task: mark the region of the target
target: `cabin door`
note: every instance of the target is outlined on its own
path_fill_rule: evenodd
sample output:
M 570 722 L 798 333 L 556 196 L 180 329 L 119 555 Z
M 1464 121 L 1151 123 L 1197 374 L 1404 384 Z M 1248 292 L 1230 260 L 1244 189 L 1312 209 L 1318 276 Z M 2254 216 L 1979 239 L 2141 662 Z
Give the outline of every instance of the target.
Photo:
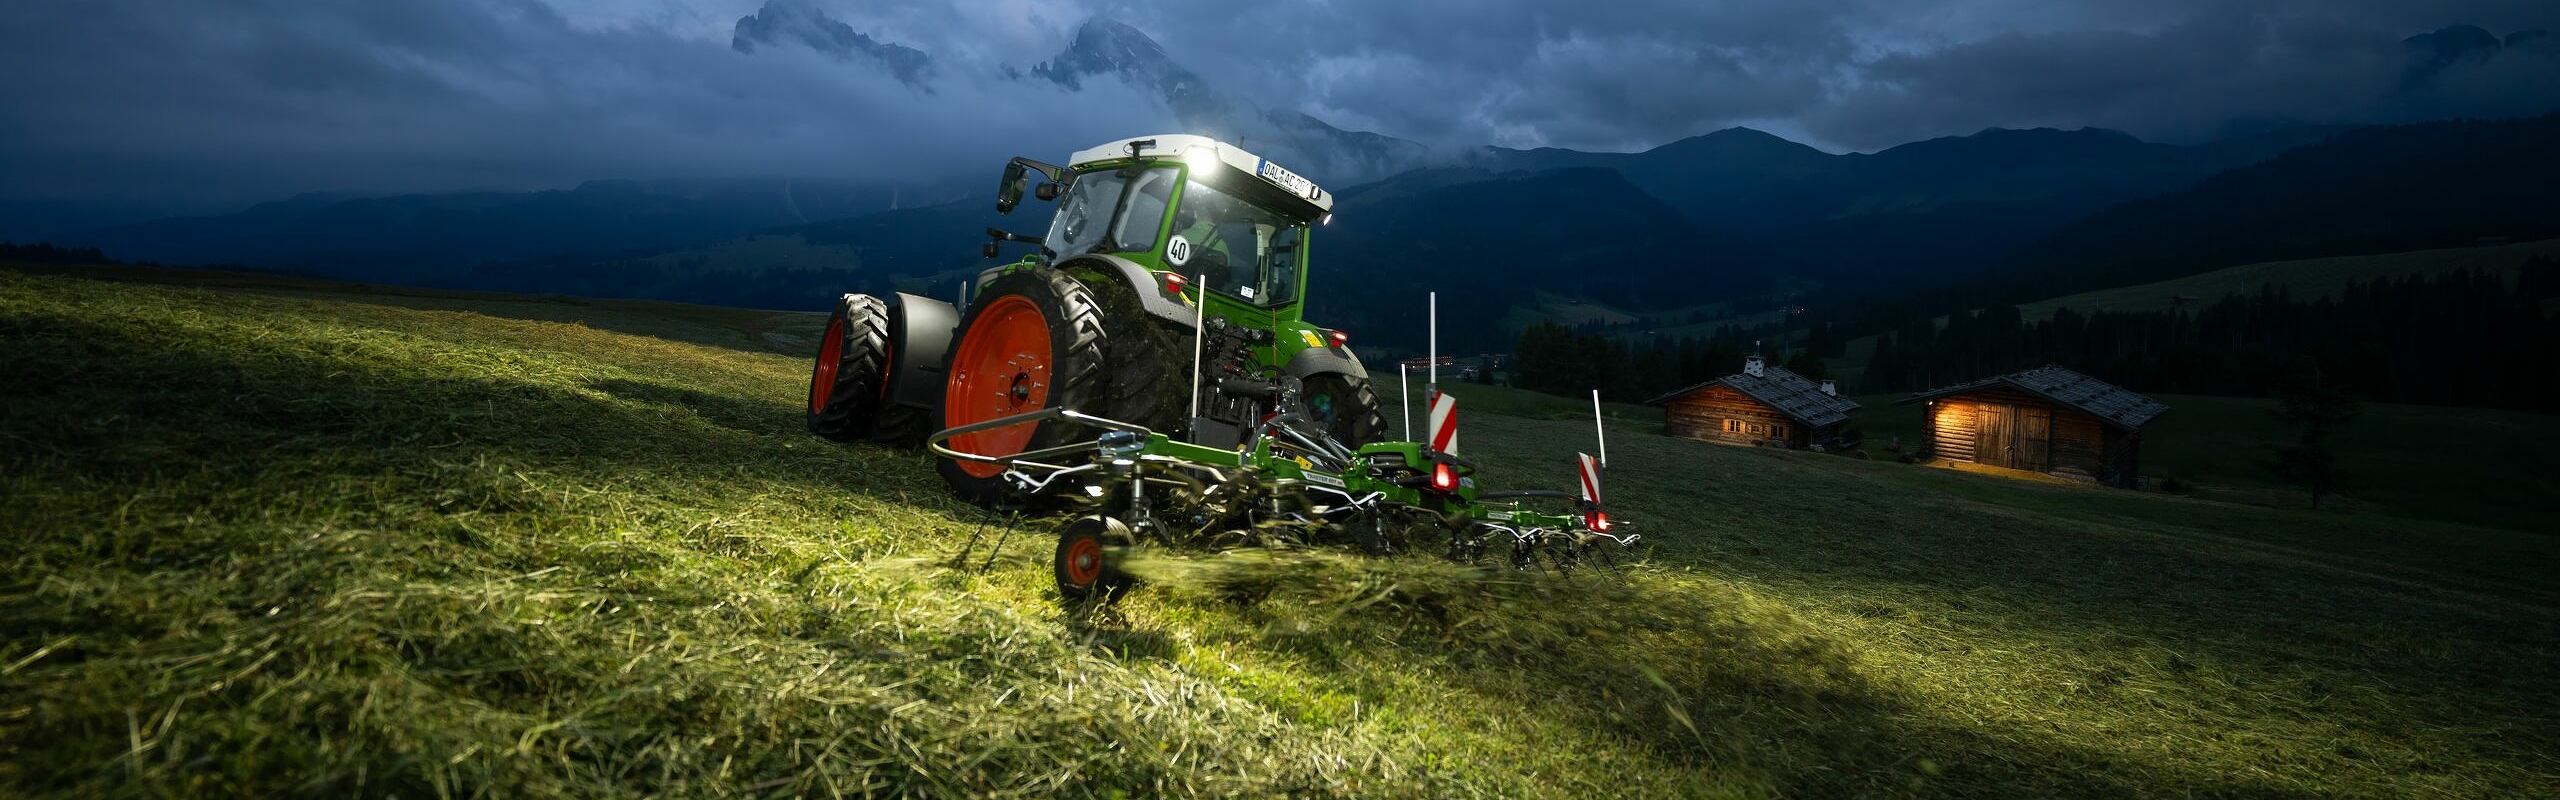
M 2051 411 L 2044 408 L 2023 408 L 2011 405 L 1985 404 L 1978 407 L 1976 461 L 1986 465 L 2041 472 L 2050 470 Z
M 2012 406 L 1984 404 L 1977 407 L 1975 460 L 1979 463 L 1991 466 L 2012 467 L 2011 427 Z

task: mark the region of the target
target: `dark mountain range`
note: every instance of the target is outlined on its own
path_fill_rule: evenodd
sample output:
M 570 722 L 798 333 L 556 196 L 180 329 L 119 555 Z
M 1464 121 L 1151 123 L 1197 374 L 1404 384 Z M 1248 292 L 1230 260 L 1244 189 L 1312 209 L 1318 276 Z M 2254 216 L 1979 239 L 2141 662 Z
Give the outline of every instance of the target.
M 1791 262 L 1703 228 L 1671 206 L 1649 195 L 1612 169 L 1570 167 L 1541 172 L 1495 176 L 1461 170 L 1422 171 L 1341 192 L 1334 221 L 1314 239 L 1310 313 L 1332 325 L 1369 333 L 1369 341 L 1419 348 L 1422 332 L 1412 321 L 1427 292 L 1438 291 L 1444 310 L 1457 312 L 1442 325 L 1441 340 L 1450 351 L 1506 349 L 1514 334 L 1493 323 L 1503 309 L 1532 304 L 1533 293 L 1547 289 L 1626 308 L 1667 308 L 1769 289 L 1773 276 L 1791 272 Z
M 2212 176 L 2180 190 L 2124 203 L 2069 225 L 2007 259 L 1993 275 L 2003 295 L 2020 300 L 2177 277 L 2244 263 L 2409 250 L 2506 240 L 2523 241 L 2560 236 L 2560 120 L 2560 113 L 2519 120 L 2447 122 L 2354 129 L 2261 163 Z
M 354 198 L 312 194 L 215 217 L 165 219 L 57 237 L 60 243 L 101 248 L 122 258 L 180 263 L 232 263 L 361 280 L 405 280 L 451 273 L 485 259 L 518 259 L 556 253 L 651 252 L 705 244 L 780 225 L 863 214 L 934 198 L 931 189 L 909 194 L 895 187 L 850 182 L 729 179 L 668 181 L 593 181 L 571 190 L 512 193 L 498 192 Z
M 1635 185 L 1679 209 L 1704 228 L 1725 233 L 1767 251 L 1794 254 L 1809 274 L 1829 280 L 1905 282 L 1994 261 L 2084 215 L 2123 201 L 2171 190 L 2213 173 L 2258 161 L 2328 134 L 2326 129 L 2302 129 L 2192 147 L 2147 143 L 2113 130 L 1997 130 L 1912 143 L 1872 154 L 1832 155 L 1758 131 L 1737 128 L 1686 139 L 1636 154 L 1600 154 L 1551 149 L 1479 151 L 1473 162 L 1493 170 L 1587 166 L 1615 169 Z

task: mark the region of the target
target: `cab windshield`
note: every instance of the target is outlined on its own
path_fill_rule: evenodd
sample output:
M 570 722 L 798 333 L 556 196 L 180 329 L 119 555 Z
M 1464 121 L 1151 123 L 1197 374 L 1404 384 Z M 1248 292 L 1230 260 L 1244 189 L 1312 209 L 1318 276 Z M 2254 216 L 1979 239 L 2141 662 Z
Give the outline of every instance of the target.
M 1078 176 L 1059 210 L 1043 243 L 1058 258 L 1094 252 L 1142 252 L 1156 250 L 1158 232 L 1175 184 L 1180 180 L 1178 169 L 1171 166 L 1086 173 Z
M 1173 235 L 1165 241 L 1165 266 L 1188 274 L 1195 283 L 1258 306 L 1275 307 L 1294 302 L 1297 289 L 1298 255 L 1307 228 L 1304 222 L 1253 204 L 1197 180 L 1186 182 L 1182 202 L 1176 212 Z

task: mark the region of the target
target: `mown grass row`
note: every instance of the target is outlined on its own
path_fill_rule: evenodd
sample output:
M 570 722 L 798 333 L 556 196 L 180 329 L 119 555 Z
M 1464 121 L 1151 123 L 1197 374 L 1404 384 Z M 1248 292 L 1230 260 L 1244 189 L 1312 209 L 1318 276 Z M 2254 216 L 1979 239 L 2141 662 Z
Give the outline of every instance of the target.
M 921 455 L 817 442 L 798 429 L 804 364 L 724 337 L 722 320 L 588 307 L 562 323 L 456 311 L 449 300 L 175 288 L 0 273 L 0 608 L 0 793 L 69 796 L 336 794 L 464 796 L 791 795 L 1348 796 L 2522 796 L 2552 793 L 2553 605 L 2535 577 L 2555 559 L 2541 542 L 2448 525 L 2384 529 L 2373 520 L 2024 485 L 1841 458 L 1704 447 L 1621 430 L 1611 440 L 1613 499 L 1656 547 L 1651 561 L 1615 573 L 1535 574 L 1317 553 L 1161 554 L 1137 566 L 1152 581 L 1114 610 L 1059 606 L 1039 524 L 1014 534 L 988 571 L 951 566 L 983 518 L 947 499 Z M 1564 487 L 1588 422 L 1471 415 L 1464 441 L 1502 485 Z M 2327 531 L 2345 531 L 2362 549 L 2326 548 Z M 557 316 L 490 303 L 491 314 Z

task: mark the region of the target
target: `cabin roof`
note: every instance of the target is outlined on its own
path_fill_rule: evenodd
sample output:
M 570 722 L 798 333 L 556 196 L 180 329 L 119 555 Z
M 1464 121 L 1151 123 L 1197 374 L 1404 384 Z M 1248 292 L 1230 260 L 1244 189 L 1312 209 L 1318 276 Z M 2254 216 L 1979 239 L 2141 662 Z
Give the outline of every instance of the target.
M 2135 430 L 2167 410 L 2167 406 L 2147 397 L 2068 369 L 2051 365 L 1913 394 L 1896 404 L 1910 404 L 1997 386 L 2012 387 L 2080 411 L 2121 429 Z
M 1645 402 L 1650 406 L 1662 406 L 1675 399 L 1720 384 L 1733 389 L 1809 427 L 1818 428 L 1846 420 L 1849 413 L 1860 406 L 1847 398 L 1823 393 L 1818 384 L 1781 367 L 1764 366 L 1762 376 L 1753 376 L 1746 372 L 1725 376 L 1666 393 Z

